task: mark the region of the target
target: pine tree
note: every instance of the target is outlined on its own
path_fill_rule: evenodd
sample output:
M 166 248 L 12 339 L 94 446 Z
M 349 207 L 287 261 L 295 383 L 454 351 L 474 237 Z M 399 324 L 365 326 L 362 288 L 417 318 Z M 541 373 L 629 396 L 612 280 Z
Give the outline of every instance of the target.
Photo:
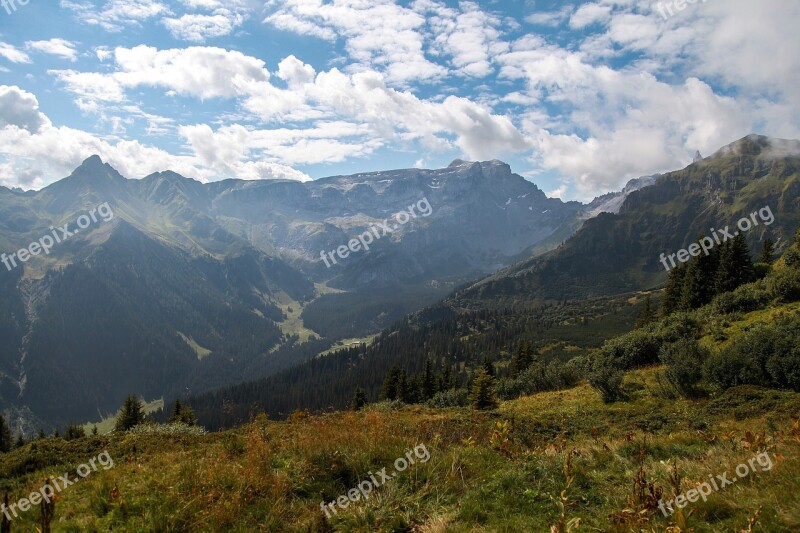
M 142 401 L 134 395 L 129 395 L 126 399 L 118 415 L 115 427 L 115 432 L 123 432 L 143 423 L 145 419 L 144 408 Z
M 387 400 L 392 401 L 398 399 L 400 395 L 399 380 L 400 382 L 400 366 L 394 365 L 388 371 L 383 383 L 380 395 L 381 400 Z
M 454 387 L 453 376 L 449 364 L 445 364 L 445 365 L 439 375 L 438 382 L 438 391 L 445 391 L 449 390 Z
M 437 385 L 433 367 L 433 363 L 429 357 L 425 363 L 421 386 L 421 400 L 426 401 L 432 398 L 437 393 Z
M 92 434 L 93 436 L 97 436 L 98 434 L 98 429 L 97 425 L 94 425 L 92 429 Z
M 709 255 L 701 254 L 690 259 L 683 281 L 679 306 L 679 310 L 690 310 L 698 308 L 710 303 L 717 291 L 716 287 L 718 275 L 720 256 L 718 250 L 713 250 Z M 699 240 L 705 239 L 704 235 L 700 235 Z
M 774 261 L 774 242 L 768 238 L 763 242 L 761 251 L 758 260 L 759 263 L 770 264 Z
M 719 294 L 731 291 L 735 288 L 735 270 L 732 253 L 732 242 L 725 241 L 720 245 L 718 253 L 718 267 L 715 282 L 715 292 Z
M 11 431 L 6 421 L 2 415 L 0 415 L 0 452 L 6 453 L 12 449 L 13 444 Z
M 494 409 L 498 404 L 495 391 L 494 382 L 494 378 L 490 375 L 486 373 L 485 369 L 482 368 L 478 370 L 472 386 L 470 397 L 470 402 L 472 407 L 477 410 L 485 410 Z
M 650 294 L 647 294 L 645 298 L 645 307 L 640 313 L 637 319 L 635 327 L 640 328 L 644 327 L 651 323 L 655 320 L 655 313 L 652 306 L 652 302 Z
M 753 265 L 749 250 L 743 233 L 740 233 L 734 237 L 731 247 L 731 253 L 733 264 L 734 280 L 735 284 L 734 288 L 753 281 L 755 276 Z
M 367 405 L 368 401 L 366 393 L 362 387 L 358 386 L 355 391 L 354 396 L 351 402 L 351 410 L 358 411 Z
M 86 435 L 83 426 L 75 424 L 70 423 L 67 427 L 64 434 L 64 440 L 73 440 L 87 436 Z
M 401 369 L 398 380 L 398 399 L 405 403 L 410 403 L 408 401 L 409 389 L 407 373 L 405 369 Z
M 26 445 L 26 441 L 22 433 L 19 433 L 16 440 L 14 447 L 15 448 L 20 448 Z
M 685 264 L 679 264 L 671 270 L 666 284 L 663 297 L 661 301 L 661 316 L 667 316 L 679 310 L 682 292 L 683 283 L 687 268 Z
M 488 356 L 484 356 L 482 363 L 482 368 L 489 376 L 494 377 L 495 375 L 495 371 L 493 363 Z
M 185 403 L 181 403 L 180 400 L 176 400 L 173 409 L 172 415 L 169 420 L 170 423 L 178 423 L 193 426 L 197 424 L 197 419 L 191 406 Z
M 517 377 L 533 363 L 533 357 L 531 345 L 527 341 L 523 343 L 519 343 L 515 355 L 513 356 L 511 364 L 512 376 Z

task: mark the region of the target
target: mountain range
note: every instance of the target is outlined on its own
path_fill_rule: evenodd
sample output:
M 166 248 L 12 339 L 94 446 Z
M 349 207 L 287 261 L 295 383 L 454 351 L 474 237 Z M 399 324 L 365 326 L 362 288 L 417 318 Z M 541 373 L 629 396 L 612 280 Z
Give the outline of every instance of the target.
M 91 156 L 69 176 L 41 190 L 24 192 L 0 187 L 0 248 L 9 256 L 22 255 L 0 271 L 0 326 L 5 341 L 0 348 L 0 406 L 26 427 L 101 417 L 113 412 L 128 391 L 150 398 L 199 392 L 281 370 L 343 338 L 375 333 L 404 316 L 444 297 L 456 287 L 529 256 L 536 247 L 550 249 L 577 229 L 586 206 L 551 198 L 501 162 L 456 162 L 441 170 L 413 169 L 325 178 L 313 182 L 228 180 L 204 184 L 168 171 L 137 179 L 127 179 L 97 156 Z M 424 201 L 431 211 L 411 217 L 361 251 L 327 266 L 321 257 Z M 16 252 L 58 236 L 61 226 L 72 234 L 37 255 Z M 82 219 L 102 205 L 111 216 Z
M 659 285 L 666 278 L 658 254 L 678 249 L 710 228 L 768 204 L 774 209 L 776 224 L 749 232 L 751 243 L 769 236 L 780 243 L 798 223 L 798 176 L 800 143 L 749 136 L 680 171 L 631 181 L 623 191 L 603 196 L 588 205 L 551 198 L 500 161 L 475 162 L 455 161 L 445 170 L 412 169 L 332 177 L 309 182 L 228 180 L 204 184 L 168 171 L 137 179 L 127 179 L 93 155 L 69 176 L 37 192 L 0 188 L 0 249 L 11 255 L 63 227 L 75 230 L 80 218 L 103 204 L 114 216 L 95 220 L 69 238 L 12 269 L 0 269 L 0 407 L 24 428 L 103 417 L 113 412 L 131 391 L 148 399 L 184 397 L 274 374 L 313 358 L 339 340 L 366 337 L 423 308 L 446 310 L 448 317 L 465 309 L 498 308 L 519 301 L 530 303 L 606 296 Z M 366 231 L 376 236 L 368 250 L 350 251 L 333 264 L 321 259 L 326 252 L 340 250 Z M 431 210 L 379 234 L 373 230 L 424 201 Z

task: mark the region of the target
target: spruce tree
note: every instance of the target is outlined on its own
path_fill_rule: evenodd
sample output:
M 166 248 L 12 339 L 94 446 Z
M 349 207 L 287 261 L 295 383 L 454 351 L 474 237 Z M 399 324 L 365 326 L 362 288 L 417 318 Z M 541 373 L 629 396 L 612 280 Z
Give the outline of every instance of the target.
M 408 378 L 407 373 L 405 369 L 401 369 L 399 376 L 398 383 L 398 398 L 404 403 L 408 403 L 409 389 Z
M 439 375 L 438 382 L 438 387 L 439 391 L 445 391 L 449 390 L 454 387 L 453 378 L 451 370 L 449 364 L 445 364 Z
M 436 379 L 433 368 L 433 363 L 429 357 L 425 363 L 421 386 L 421 400 L 426 401 L 432 398 L 437 393 L 437 386 Z
M 768 238 L 763 241 L 762 248 L 758 260 L 759 263 L 770 264 L 774 261 L 774 242 Z
M 698 308 L 710 303 L 717 291 L 716 285 L 720 259 L 720 255 L 717 250 L 713 250 L 707 255 L 701 252 L 700 255 L 690 259 L 683 281 L 679 309 L 684 310 L 690 310 Z M 705 239 L 704 235 L 700 235 L 698 241 Z
M 197 419 L 191 406 L 185 403 L 181 403 L 180 400 L 176 400 L 173 409 L 173 413 L 169 420 L 170 423 L 178 423 L 193 426 L 197 424 Z
M 511 368 L 513 377 L 517 377 L 532 364 L 533 358 L 532 349 L 530 343 L 526 342 L 520 342 L 516 352 L 512 359 Z
M 351 402 L 351 410 L 358 411 L 367 405 L 368 401 L 366 393 L 362 387 L 358 386 L 355 391 L 354 396 Z
M 118 415 L 115 426 L 115 432 L 123 432 L 143 423 L 145 419 L 144 408 L 142 401 L 134 395 L 129 395 L 126 399 Z
M 399 392 L 400 370 L 399 366 L 394 365 L 388 371 L 383 383 L 380 395 L 381 400 L 387 400 L 392 401 L 399 398 Z
M 732 242 L 724 241 L 719 248 L 718 257 L 718 267 L 715 282 L 715 292 L 719 294 L 731 291 L 735 288 L 735 269 L 732 252 Z
M 485 369 L 482 368 L 478 370 L 472 386 L 470 397 L 470 402 L 472 407 L 477 410 L 485 410 L 494 409 L 498 404 L 495 391 L 494 382 L 494 378 L 490 375 L 486 373 Z
M 743 233 L 740 233 L 734 237 L 731 247 L 731 253 L 733 265 L 735 288 L 744 284 L 752 282 L 755 278 L 755 274 L 752 261 L 748 247 Z
M 655 314 L 653 310 L 652 303 L 652 299 L 649 293 L 645 298 L 645 306 L 637 318 L 637 321 L 635 327 L 637 328 L 641 328 L 651 323 L 655 320 Z
M 482 363 L 483 370 L 490 376 L 493 377 L 495 376 L 495 371 L 493 363 L 488 356 L 484 356 Z
M 4 417 L 0 414 L 0 452 L 4 453 L 10 451 L 13 445 L 12 434 L 10 429 Z
M 685 264 L 679 264 L 671 270 L 667 281 L 661 303 L 661 316 L 667 316 L 679 310 L 682 293 L 683 283 L 687 268 Z

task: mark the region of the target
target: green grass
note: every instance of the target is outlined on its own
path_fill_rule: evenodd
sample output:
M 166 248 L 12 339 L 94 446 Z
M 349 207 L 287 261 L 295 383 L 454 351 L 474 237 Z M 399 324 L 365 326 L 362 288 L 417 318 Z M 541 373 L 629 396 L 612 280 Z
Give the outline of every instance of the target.
M 800 524 L 800 428 L 792 419 L 800 414 L 800 394 L 744 387 L 704 401 L 662 399 L 656 378 L 659 367 L 628 373 L 629 401 L 607 405 L 585 384 L 570 390 L 539 394 L 504 403 L 494 412 L 410 407 L 395 411 L 376 407 L 359 413 L 345 412 L 314 417 L 299 414 L 282 423 L 260 418 L 237 430 L 203 436 L 106 435 L 67 442 L 59 439 L 40 440 L 0 457 L 0 488 L 19 498 L 39 487 L 46 476 L 60 474 L 107 449 L 117 464 L 113 470 L 97 472 L 62 492 L 56 506 L 56 531 L 360 531 L 480 532 L 548 531 L 561 517 L 556 501 L 567 485 L 564 462 L 569 456 L 572 484 L 566 491 L 565 519 L 581 518 L 581 531 L 666 531 L 671 522 L 658 511 L 638 504 L 632 490 L 635 474 L 643 468 L 647 479 L 673 497 L 669 474 L 675 460 L 685 492 L 710 475 L 728 472 L 766 446 L 776 458 L 772 471 L 760 472 L 691 506 L 687 527 L 697 532 L 740 531 L 761 508 L 754 531 L 798 531 Z M 421 442 L 430 451 L 430 461 L 414 465 L 374 492 L 370 500 L 355 502 L 328 520 L 320 510 L 320 502 L 333 500 L 384 466 L 391 473 L 393 461 Z M 498 421 L 509 419 L 508 445 L 502 450 L 492 435 Z M 31 511 L 17 522 L 21 530 L 30 530 L 39 511 Z

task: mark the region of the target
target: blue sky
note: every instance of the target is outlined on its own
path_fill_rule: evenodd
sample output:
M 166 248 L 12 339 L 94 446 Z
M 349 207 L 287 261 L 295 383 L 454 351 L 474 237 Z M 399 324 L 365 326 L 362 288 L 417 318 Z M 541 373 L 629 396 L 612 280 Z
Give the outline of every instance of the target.
M 252 1 L 248 0 L 30 0 L 25 6 L 0 3 L 0 185 L 39 188 L 64 176 L 94 152 L 130 178 L 168 169 L 205 182 L 226 178 L 308 180 L 330 175 L 410 167 L 444 167 L 453 159 L 503 159 L 549 194 L 582 201 L 623 186 L 631 178 L 679 168 L 689 163 L 696 149 L 706 154 L 751 132 L 800 139 L 799 1 L 793 0 L 710 0 L 687 3 L 600 0 L 568 3 L 551 1 L 327 0 Z

